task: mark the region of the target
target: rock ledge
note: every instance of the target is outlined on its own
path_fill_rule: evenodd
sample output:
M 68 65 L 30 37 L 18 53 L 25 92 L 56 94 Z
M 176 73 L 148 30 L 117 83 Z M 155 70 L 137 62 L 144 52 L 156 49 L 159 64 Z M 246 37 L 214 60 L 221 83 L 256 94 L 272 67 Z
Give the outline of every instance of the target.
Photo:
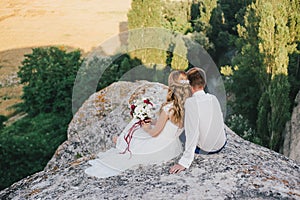
M 179 175 L 172 175 L 168 174 L 169 167 L 176 162 L 178 158 L 161 165 L 143 166 L 131 170 L 125 171 L 122 175 L 105 179 L 99 179 L 87 176 L 84 171 L 88 166 L 87 161 L 100 151 L 104 151 L 112 146 L 111 137 L 118 134 L 125 126 L 129 119 L 128 112 L 128 102 L 136 97 L 151 96 L 159 103 L 164 101 L 167 88 L 163 84 L 140 81 L 135 83 L 127 82 L 118 82 L 92 95 L 77 112 L 69 126 L 68 133 L 68 140 L 60 146 L 44 170 L 21 180 L 0 192 L 0 199 L 264 199 L 300 199 L 300 168 L 299 163 L 273 151 L 244 140 L 227 128 L 228 142 L 226 148 L 216 155 L 197 155 L 191 167 Z

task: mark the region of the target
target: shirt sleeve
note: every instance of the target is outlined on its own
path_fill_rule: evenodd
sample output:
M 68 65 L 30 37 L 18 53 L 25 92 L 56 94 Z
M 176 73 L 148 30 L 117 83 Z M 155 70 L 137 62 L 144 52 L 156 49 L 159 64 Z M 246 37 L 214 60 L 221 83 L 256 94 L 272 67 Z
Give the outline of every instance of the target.
M 199 136 L 199 115 L 198 108 L 196 104 L 196 102 L 194 102 L 190 99 L 188 99 L 185 104 L 185 122 L 184 120 L 185 128 L 186 139 L 185 146 L 185 150 L 183 154 L 183 155 L 179 161 L 179 164 L 186 168 L 189 168 L 191 164 L 194 159 L 195 150 L 198 142 Z

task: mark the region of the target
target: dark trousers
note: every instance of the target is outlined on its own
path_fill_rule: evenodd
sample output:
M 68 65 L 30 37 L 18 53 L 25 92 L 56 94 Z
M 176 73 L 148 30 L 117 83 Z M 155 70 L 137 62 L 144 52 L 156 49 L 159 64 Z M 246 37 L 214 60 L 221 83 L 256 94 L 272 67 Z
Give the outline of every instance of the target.
M 195 153 L 198 154 L 205 154 L 205 155 L 209 154 L 213 154 L 218 153 L 226 146 L 227 142 L 227 141 L 226 139 L 225 143 L 219 150 L 213 151 L 208 152 L 201 149 L 197 146 L 195 150 Z

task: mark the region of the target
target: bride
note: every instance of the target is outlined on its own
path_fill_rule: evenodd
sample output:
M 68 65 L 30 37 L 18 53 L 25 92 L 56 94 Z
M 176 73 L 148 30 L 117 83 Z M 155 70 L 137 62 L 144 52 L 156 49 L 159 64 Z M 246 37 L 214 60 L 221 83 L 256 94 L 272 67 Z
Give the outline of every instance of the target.
M 116 143 L 116 147 L 104 152 L 100 152 L 97 156 L 99 157 L 89 161 L 90 167 L 85 170 L 85 173 L 91 176 L 95 176 L 99 178 L 103 178 L 118 175 L 127 169 L 135 167 L 141 164 L 145 165 L 150 164 L 159 164 L 170 160 L 178 156 L 182 153 L 182 145 L 179 139 L 179 135 L 183 132 L 184 108 L 185 99 L 191 96 L 191 90 L 185 72 L 181 71 L 173 71 L 169 74 L 168 83 L 169 88 L 167 93 L 166 102 L 162 103 L 159 113 L 159 117 L 154 125 L 154 120 L 150 120 L 149 123 L 142 123 L 140 128 L 134 132 L 130 141 L 130 150 L 129 148 L 129 144 L 125 137 L 133 126 L 138 120 L 134 119 L 129 123 L 119 136 L 113 141 Z

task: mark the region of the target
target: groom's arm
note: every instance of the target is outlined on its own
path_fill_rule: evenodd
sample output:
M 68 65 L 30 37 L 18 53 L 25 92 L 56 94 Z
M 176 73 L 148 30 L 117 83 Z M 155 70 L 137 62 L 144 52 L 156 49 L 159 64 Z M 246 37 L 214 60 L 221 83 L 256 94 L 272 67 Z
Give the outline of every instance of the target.
M 195 150 L 199 139 L 199 114 L 198 107 L 195 101 L 192 101 L 192 99 L 188 99 L 185 104 L 185 119 L 184 123 L 185 129 L 186 139 L 185 146 L 185 150 L 179 162 L 180 165 L 186 168 L 189 168 L 191 164 L 194 159 Z

